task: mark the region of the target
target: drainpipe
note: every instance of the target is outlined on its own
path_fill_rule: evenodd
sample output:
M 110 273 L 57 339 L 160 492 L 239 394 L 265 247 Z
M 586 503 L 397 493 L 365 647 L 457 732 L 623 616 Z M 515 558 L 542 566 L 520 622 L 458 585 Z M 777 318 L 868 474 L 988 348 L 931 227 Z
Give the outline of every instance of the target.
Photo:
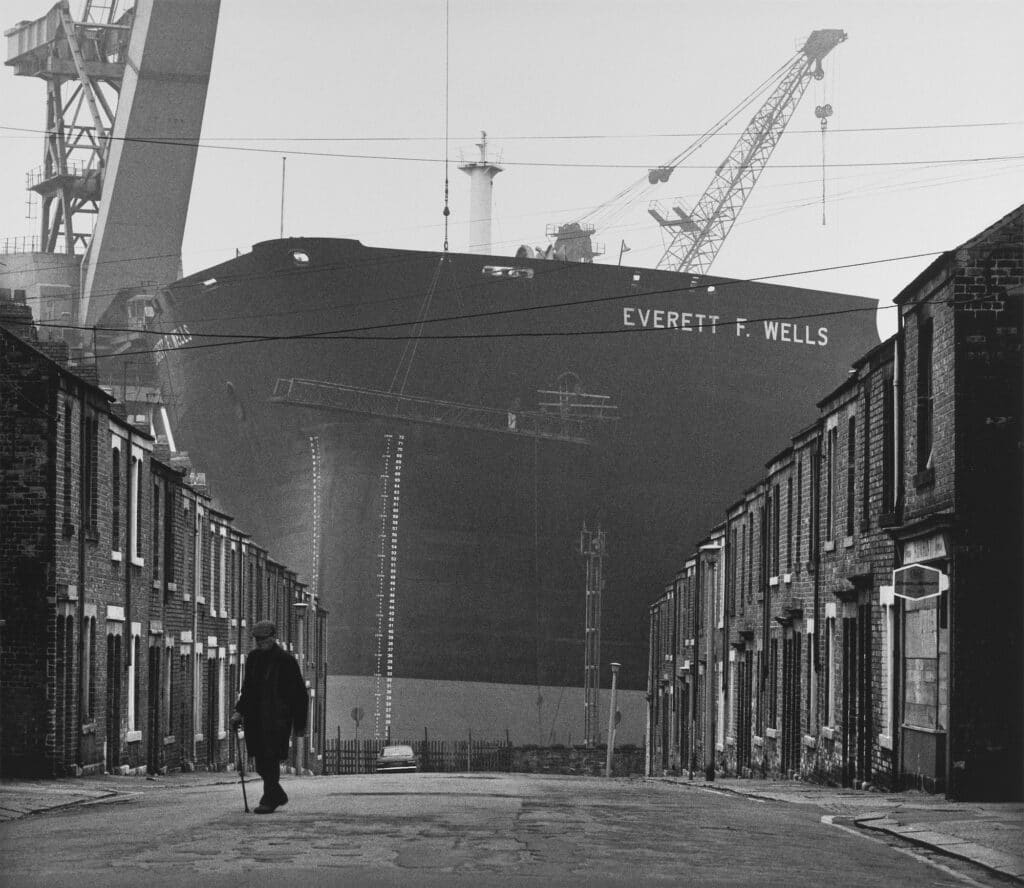
M 85 685 L 84 664 L 86 645 L 84 617 L 85 611 L 86 556 L 85 539 L 86 499 L 84 495 L 84 469 L 88 458 L 86 436 L 85 400 L 83 395 L 79 400 L 79 501 L 77 534 L 78 582 L 77 604 L 78 644 L 78 715 L 76 728 L 77 740 L 77 763 L 79 767 L 84 766 L 84 736 L 82 732 L 84 703 L 88 701 L 88 689 Z M 90 664 L 92 669 L 96 664 Z
M 720 547 L 713 543 L 700 547 L 700 561 L 703 567 L 701 574 L 701 592 L 707 589 L 704 613 L 706 656 L 704 695 L 705 699 L 704 752 L 705 780 L 711 782 L 715 779 L 715 753 L 717 686 L 715 664 L 716 647 L 715 642 L 715 621 L 717 602 L 717 559 Z
M 647 699 L 645 733 L 647 739 L 645 751 L 645 774 L 649 777 L 653 776 L 652 746 L 653 742 L 653 727 L 652 710 L 655 698 L 655 683 L 656 677 L 654 668 L 655 658 L 654 634 L 655 630 L 655 613 L 656 605 L 650 605 L 649 610 L 649 648 L 648 671 Z

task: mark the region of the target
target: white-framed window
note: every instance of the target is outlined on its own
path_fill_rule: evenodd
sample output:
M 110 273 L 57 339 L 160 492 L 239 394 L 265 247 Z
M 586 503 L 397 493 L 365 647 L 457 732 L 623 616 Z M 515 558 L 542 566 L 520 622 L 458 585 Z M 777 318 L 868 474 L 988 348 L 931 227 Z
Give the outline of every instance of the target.
M 202 644 L 197 642 L 193 649 L 193 691 L 192 708 L 194 739 L 198 741 L 203 741 L 202 723 L 203 676 L 206 671 L 204 667 L 203 648 Z
M 219 575 L 218 579 L 219 589 L 219 602 L 220 618 L 227 618 L 226 588 L 227 568 L 227 532 L 226 527 L 220 526 L 219 553 Z
M 826 607 L 825 632 L 823 640 L 825 645 L 824 672 L 825 725 L 832 728 L 835 724 L 835 650 L 836 608 L 835 603 L 828 603 Z
M 129 550 L 131 562 L 134 566 L 144 566 L 144 561 L 140 548 L 141 516 L 141 485 L 143 454 L 143 449 L 132 444 L 131 451 L 131 466 L 129 480 Z
M 123 557 L 122 552 L 122 477 L 123 473 L 121 439 L 116 436 L 112 436 L 111 443 L 111 559 L 115 561 L 121 561 Z
M 208 587 L 209 599 L 209 612 L 211 617 L 216 616 L 217 610 L 217 601 L 216 586 L 218 570 L 217 557 L 219 552 L 218 545 L 218 537 L 217 526 L 210 522 L 209 529 L 209 583 Z
M 174 688 L 173 673 L 174 661 L 174 635 L 167 635 L 164 641 L 162 682 L 161 695 L 161 735 L 166 737 L 174 734 L 173 720 L 174 708 L 174 700 L 173 696 Z
M 194 536 L 194 564 L 193 587 L 196 603 L 204 603 L 202 582 L 203 566 L 203 542 L 204 510 L 197 503 Z
M 879 587 L 879 602 L 883 609 L 882 628 L 882 678 L 881 725 L 882 731 L 878 738 L 879 746 L 892 750 L 895 730 L 893 719 L 894 710 L 893 701 L 893 680 L 895 665 L 895 609 L 894 586 L 884 585 Z
M 221 739 L 226 738 L 227 730 L 226 697 L 226 664 L 225 655 L 226 651 L 224 647 L 219 647 L 217 651 L 217 716 L 218 734 Z

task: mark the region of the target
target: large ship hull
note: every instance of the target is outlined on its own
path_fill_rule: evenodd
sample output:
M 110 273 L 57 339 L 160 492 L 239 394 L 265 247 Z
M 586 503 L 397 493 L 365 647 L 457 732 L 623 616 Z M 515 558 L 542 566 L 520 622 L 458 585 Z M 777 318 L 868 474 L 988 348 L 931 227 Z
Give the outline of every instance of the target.
M 878 342 L 872 300 L 815 291 L 623 267 L 366 248 L 350 240 L 291 239 L 258 244 L 253 252 L 180 281 L 160 296 L 158 368 L 178 444 L 207 475 L 215 500 L 276 557 L 312 582 L 329 612 L 328 671 L 333 677 L 391 673 L 396 679 L 543 687 L 580 687 L 584 681 L 585 564 L 579 548 L 581 527 L 606 533 L 600 659 L 623 663 L 620 688 L 642 689 L 646 674 L 648 610 L 699 538 L 790 436 L 814 418 L 815 400 L 844 378 L 850 363 Z M 363 413 L 281 397 L 281 380 L 310 380 L 423 399 L 419 404 L 465 407 L 412 418 L 399 408 Z M 616 408 L 616 421 L 567 425 L 565 435 L 533 436 L 526 420 L 560 389 L 569 402 L 581 392 Z M 502 428 L 487 427 L 471 418 L 482 407 L 511 415 Z

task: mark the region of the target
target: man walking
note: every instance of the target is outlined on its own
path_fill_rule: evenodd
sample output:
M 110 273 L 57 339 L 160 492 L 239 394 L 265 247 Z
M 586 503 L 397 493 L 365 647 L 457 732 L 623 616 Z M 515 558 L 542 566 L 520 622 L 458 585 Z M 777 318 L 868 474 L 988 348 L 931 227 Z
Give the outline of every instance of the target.
M 232 729 L 244 724 L 247 748 L 255 760 L 255 768 L 263 779 L 264 789 L 260 803 L 255 809 L 255 814 L 268 814 L 288 802 L 288 797 L 280 785 L 280 762 L 287 758 L 289 739 L 292 733 L 297 737 L 304 736 L 307 722 L 308 704 L 307 690 L 295 657 L 276 644 L 276 625 L 265 620 L 254 623 L 251 633 L 256 647 L 248 653 L 242 689 L 231 718 Z

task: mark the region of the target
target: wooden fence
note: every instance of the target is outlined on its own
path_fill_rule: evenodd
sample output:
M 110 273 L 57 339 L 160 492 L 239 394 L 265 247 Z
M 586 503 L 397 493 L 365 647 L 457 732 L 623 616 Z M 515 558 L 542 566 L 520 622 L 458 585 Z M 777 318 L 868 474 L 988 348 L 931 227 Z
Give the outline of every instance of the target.
M 513 748 L 505 741 L 474 740 L 470 737 L 465 740 L 392 740 L 392 744 L 409 744 L 419 757 L 420 770 L 428 772 L 465 772 L 470 771 L 512 772 Z M 372 739 L 344 740 L 339 737 L 327 740 L 324 751 L 323 774 L 348 774 L 373 773 L 376 759 L 383 744 Z

